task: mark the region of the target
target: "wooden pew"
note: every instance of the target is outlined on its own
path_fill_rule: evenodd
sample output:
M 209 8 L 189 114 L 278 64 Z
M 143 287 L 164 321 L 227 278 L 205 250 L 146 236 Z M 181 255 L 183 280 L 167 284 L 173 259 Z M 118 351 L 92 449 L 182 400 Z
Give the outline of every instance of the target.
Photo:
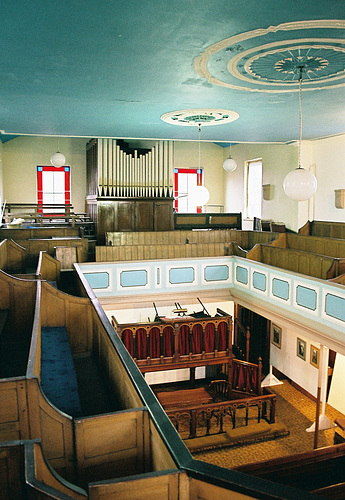
M 257 477 L 268 479 L 286 485 L 293 486 L 301 490 L 312 492 L 316 494 L 320 494 L 323 498 L 344 498 L 345 487 L 343 474 L 345 463 L 345 444 L 340 444 L 329 447 L 321 448 L 308 452 L 243 466 L 235 468 L 235 470 Z
M 163 459 L 167 468 L 174 468 L 174 462 L 166 454 L 161 436 L 154 430 L 137 389 L 128 375 L 127 369 L 114 346 L 114 336 L 108 332 L 89 299 L 66 295 L 43 281 L 29 282 L 35 299 L 30 310 L 31 322 L 27 321 L 32 333 L 30 350 L 26 357 L 27 368 L 22 377 L 0 379 L 0 407 L 5 410 L 0 413 L 0 441 L 9 441 L 16 439 L 40 439 L 44 455 L 49 458 L 50 465 L 66 479 L 75 483 L 78 475 L 79 484 L 86 488 L 89 482 L 123 475 L 143 473 L 152 467 L 158 467 Z M 70 348 L 77 366 L 77 377 L 82 376 L 84 393 L 79 397 L 84 411 L 88 401 L 83 401 L 82 396 L 94 389 L 93 399 L 97 397 L 99 391 L 92 378 L 87 379 L 87 360 L 91 358 L 102 367 L 110 397 L 107 408 L 97 415 L 93 412 L 82 417 L 73 418 L 52 403 L 42 389 L 42 326 L 67 328 Z M 0 289 L 3 280 L 15 291 L 20 291 L 16 279 L 4 274 L 2 281 L 0 276 Z M 157 447 L 162 450 L 161 458 L 154 457 L 151 450 Z M 6 302 L 5 294 L 1 294 L 1 299 Z M 11 279 L 16 286 L 11 287 Z
M 280 248 L 270 245 L 265 245 L 261 244 L 255 246 L 252 250 L 248 252 L 246 258 L 261 262 L 267 265 L 273 266 L 294 272 L 304 274 L 322 279 L 332 279 L 344 273 L 345 265 L 345 259 L 330 257 L 326 255 L 320 255 L 303 251 L 285 248 Z
M 309 221 L 298 230 L 299 234 L 330 238 L 345 239 L 345 222 L 321 221 Z

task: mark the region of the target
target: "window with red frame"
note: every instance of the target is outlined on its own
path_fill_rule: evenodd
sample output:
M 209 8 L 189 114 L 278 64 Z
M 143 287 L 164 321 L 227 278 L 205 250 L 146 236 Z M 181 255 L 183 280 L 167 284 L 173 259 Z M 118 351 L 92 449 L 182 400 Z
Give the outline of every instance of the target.
M 174 208 L 176 212 L 183 213 L 201 213 L 202 209 L 202 206 L 197 206 L 190 195 L 192 190 L 197 186 L 202 186 L 202 169 L 194 169 L 174 168 Z
M 37 166 L 37 195 L 38 203 L 51 204 L 70 204 L 70 167 L 68 166 L 57 167 L 49 166 Z M 55 210 L 48 209 L 50 212 Z

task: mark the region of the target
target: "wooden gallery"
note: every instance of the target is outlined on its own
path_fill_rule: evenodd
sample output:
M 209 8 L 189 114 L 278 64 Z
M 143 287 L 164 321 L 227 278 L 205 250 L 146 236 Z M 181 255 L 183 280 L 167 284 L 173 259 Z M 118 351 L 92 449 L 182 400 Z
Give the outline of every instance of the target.
M 255 220 L 256 229 L 244 229 L 242 212 L 218 212 L 182 213 L 173 211 L 171 144 L 160 144 L 163 167 L 144 189 L 135 191 L 138 180 L 128 178 L 126 190 L 115 180 L 121 177 L 121 161 L 110 180 L 104 176 L 110 144 L 102 139 L 87 142 L 88 189 L 85 214 L 68 204 L 56 205 L 57 212 L 49 204 L 9 203 L 4 204 L 0 246 L 0 434 L 0 498 L 169 498 L 306 498 L 311 497 L 342 498 L 344 486 L 342 474 L 345 449 L 344 439 L 343 398 L 339 393 L 345 344 L 342 340 L 344 329 L 345 223 L 313 220 L 294 232 L 281 222 Z M 289 422 L 283 421 L 277 388 L 282 383 L 295 388 L 303 399 L 316 402 L 311 435 L 313 442 L 309 449 L 258 462 L 253 446 L 263 442 L 278 447 L 294 432 Z M 242 466 L 212 464 L 207 458 L 207 452 L 230 455 L 239 449 L 249 450 L 250 458 Z M 326 398 L 339 412 L 332 422 L 325 413 Z M 326 446 L 319 443 L 325 428 L 331 429 L 333 440 Z M 143 161 L 142 178 L 148 179 L 147 167 Z

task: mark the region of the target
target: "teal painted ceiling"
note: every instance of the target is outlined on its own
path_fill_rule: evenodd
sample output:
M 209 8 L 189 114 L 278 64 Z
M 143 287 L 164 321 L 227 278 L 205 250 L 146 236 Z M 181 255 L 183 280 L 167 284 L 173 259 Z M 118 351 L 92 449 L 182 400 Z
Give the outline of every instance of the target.
M 70 0 L 11 0 L 1 5 L 0 124 L 2 139 L 19 134 L 136 138 L 157 138 L 198 140 L 197 126 L 177 126 L 160 119 L 163 114 L 183 110 L 217 110 L 238 112 L 239 118 L 228 123 L 220 121 L 216 126 L 202 126 L 201 139 L 222 142 L 289 142 L 299 138 L 298 80 L 302 72 L 303 139 L 311 139 L 345 132 L 345 0 L 285 0 L 210 0 L 206 2 L 191 0 Z

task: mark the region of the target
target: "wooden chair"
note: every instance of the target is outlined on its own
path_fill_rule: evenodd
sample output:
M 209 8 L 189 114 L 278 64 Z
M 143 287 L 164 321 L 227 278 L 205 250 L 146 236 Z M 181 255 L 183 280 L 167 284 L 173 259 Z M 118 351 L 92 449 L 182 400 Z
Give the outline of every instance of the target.
M 209 391 L 215 401 L 224 401 L 230 399 L 230 384 L 225 380 L 215 380 L 210 383 L 209 387 Z

